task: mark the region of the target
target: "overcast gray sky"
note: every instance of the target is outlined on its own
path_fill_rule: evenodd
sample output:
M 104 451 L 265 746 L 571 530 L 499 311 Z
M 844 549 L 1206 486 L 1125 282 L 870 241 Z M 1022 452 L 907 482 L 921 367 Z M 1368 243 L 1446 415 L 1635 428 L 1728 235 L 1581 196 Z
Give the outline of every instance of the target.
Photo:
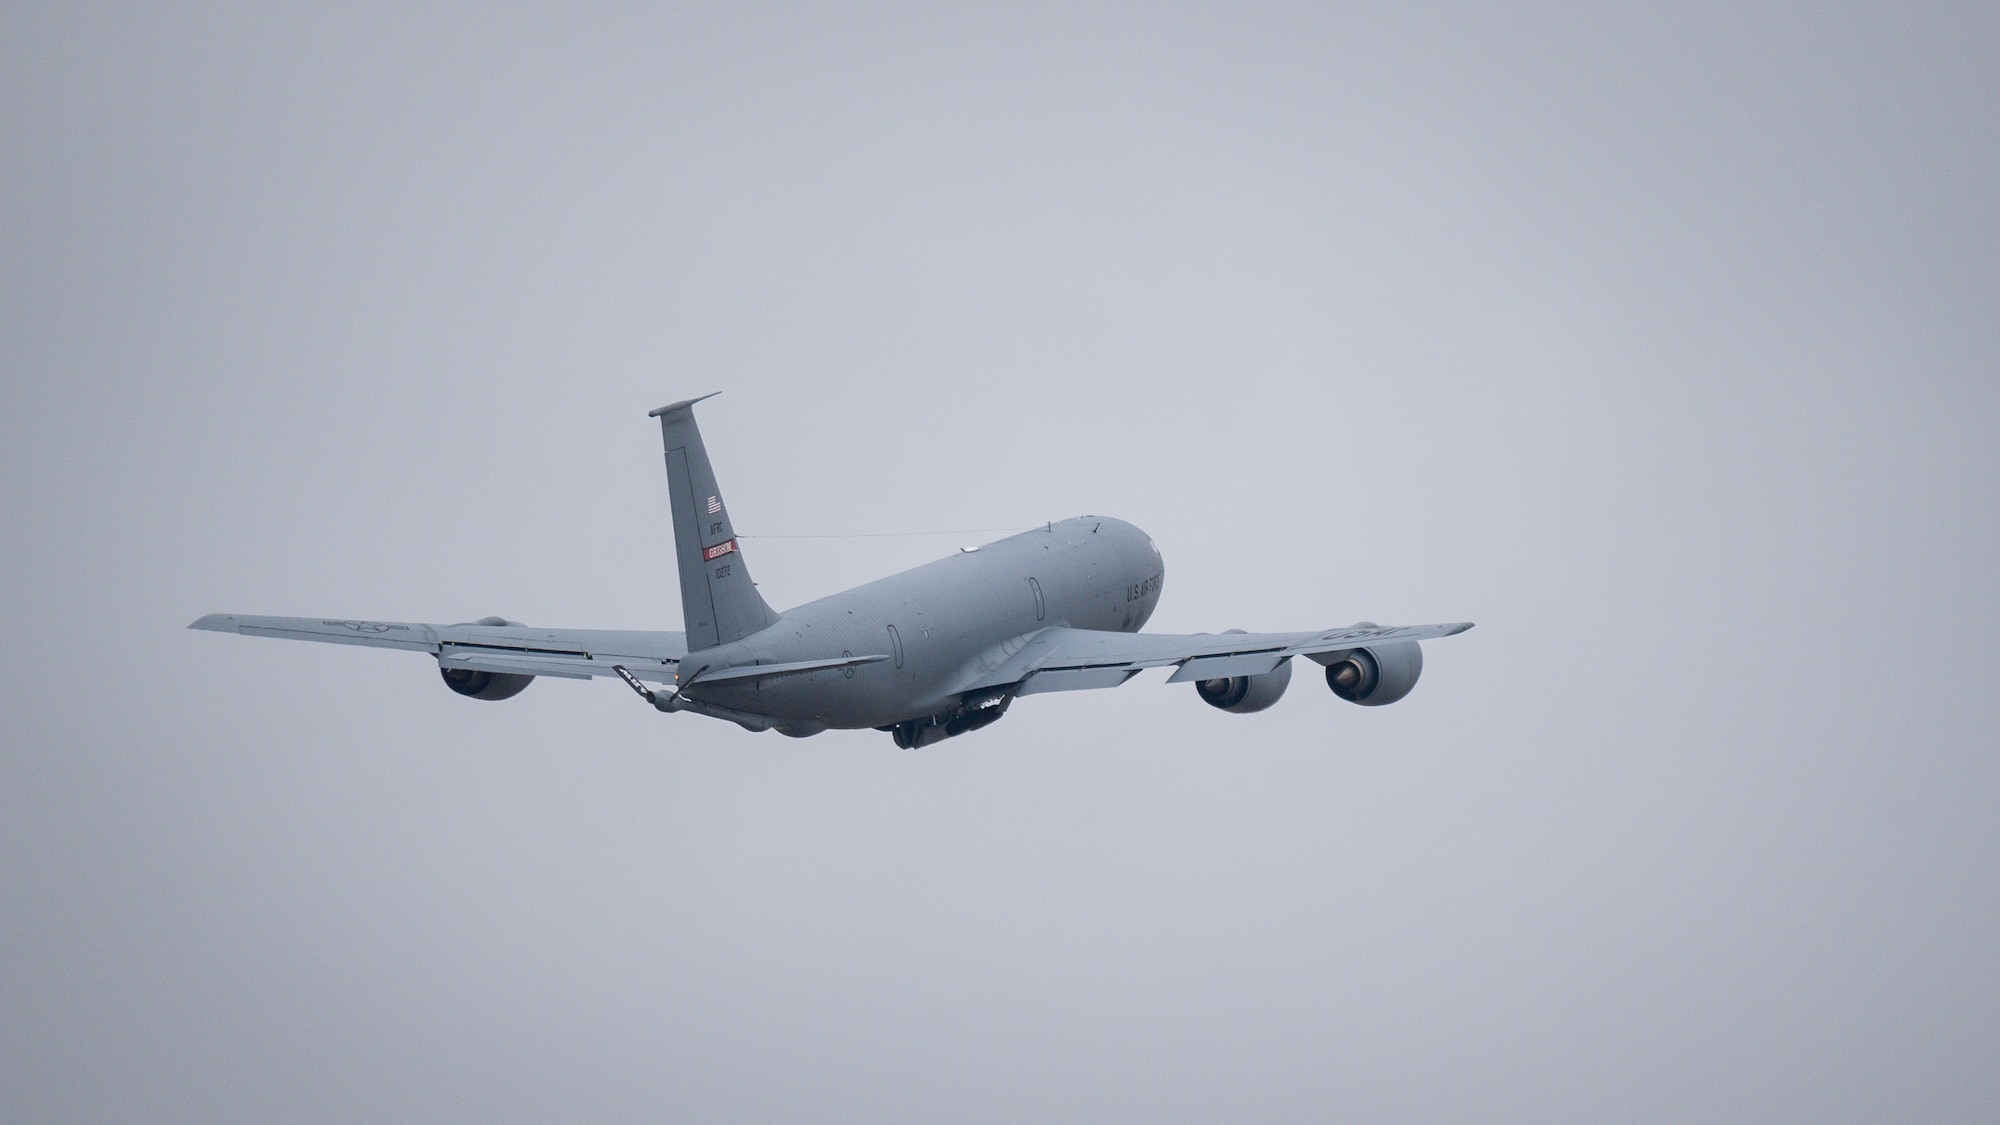
M 10 4 L 0 11 L 0 612 L 0 1102 L 9 1121 L 1989 1121 L 2000 1115 L 2000 704 L 1994 691 L 2000 606 L 2000 10 L 1991 5 L 1159 6 L 115 6 Z M 185 632 L 206 611 L 680 628 L 654 405 L 717 389 L 700 420 L 741 530 L 772 535 L 1008 528 L 1093 511 L 1147 528 L 1168 560 L 1162 631 L 1474 619 L 1475 632 L 1430 646 L 1423 685 L 1393 708 L 1352 708 L 1303 675 L 1272 711 L 1228 716 L 1154 674 L 1116 691 L 1030 698 L 988 731 L 910 754 L 873 731 L 795 741 L 647 709 L 616 683 L 543 682 L 503 705 L 456 698 L 422 657 Z M 992 536 L 748 541 L 771 602 L 792 605 Z

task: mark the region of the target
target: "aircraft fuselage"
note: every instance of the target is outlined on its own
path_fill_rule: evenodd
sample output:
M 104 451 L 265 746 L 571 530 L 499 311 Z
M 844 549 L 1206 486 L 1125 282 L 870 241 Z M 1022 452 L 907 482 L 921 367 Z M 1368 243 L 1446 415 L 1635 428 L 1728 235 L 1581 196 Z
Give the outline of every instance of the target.
M 680 668 L 685 697 L 699 709 L 706 705 L 802 729 L 883 727 L 951 708 L 966 686 L 1013 653 L 1007 646 L 1049 627 L 1135 632 L 1142 628 L 1158 603 L 1164 572 L 1163 560 L 1149 536 L 1124 520 L 1087 516 L 1057 522 L 794 608 L 769 627 L 740 640 L 689 654 Z M 702 685 L 700 669 L 789 662 L 886 653 L 891 659 L 874 664 L 759 680 Z

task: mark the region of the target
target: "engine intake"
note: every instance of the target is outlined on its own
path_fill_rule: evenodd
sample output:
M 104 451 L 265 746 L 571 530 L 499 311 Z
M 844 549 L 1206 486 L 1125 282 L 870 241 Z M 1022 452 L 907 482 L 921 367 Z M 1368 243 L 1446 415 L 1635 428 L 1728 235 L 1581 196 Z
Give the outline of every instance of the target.
M 536 678 L 531 674 L 498 673 L 461 668 L 441 668 L 440 673 L 448 687 L 456 693 L 470 698 L 495 701 L 510 698 L 520 693 Z
M 1364 706 L 1380 706 L 1398 701 L 1408 695 L 1419 679 L 1423 664 L 1421 648 L 1416 641 L 1380 645 L 1372 648 L 1350 650 L 1325 667 L 1327 685 L 1337 697 Z
M 1288 687 L 1291 676 L 1291 662 L 1287 660 L 1269 673 L 1200 680 L 1196 682 L 1197 692 L 1204 701 L 1217 708 L 1234 713 L 1251 713 L 1263 710 L 1276 703 Z

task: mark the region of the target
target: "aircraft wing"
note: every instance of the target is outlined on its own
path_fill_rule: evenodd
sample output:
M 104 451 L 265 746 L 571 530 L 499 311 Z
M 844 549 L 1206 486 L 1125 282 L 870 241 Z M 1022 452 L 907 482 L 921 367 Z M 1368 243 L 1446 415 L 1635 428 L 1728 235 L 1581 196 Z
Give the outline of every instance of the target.
M 1016 694 L 1115 687 L 1146 668 L 1178 666 L 1169 683 L 1267 673 L 1292 656 L 1306 656 L 1326 665 L 1342 652 L 1375 644 L 1436 639 L 1470 630 L 1471 622 L 1403 627 L 1362 626 L 1305 633 L 1154 634 L 1051 628 L 989 653 L 963 690 L 972 691 L 1021 684 Z
M 192 623 L 189 628 L 249 635 L 419 651 L 436 655 L 441 667 L 579 679 L 615 675 L 613 665 L 623 665 L 635 678 L 671 684 L 686 649 L 684 633 L 660 631 L 545 629 L 513 624 L 442 624 L 210 614 Z

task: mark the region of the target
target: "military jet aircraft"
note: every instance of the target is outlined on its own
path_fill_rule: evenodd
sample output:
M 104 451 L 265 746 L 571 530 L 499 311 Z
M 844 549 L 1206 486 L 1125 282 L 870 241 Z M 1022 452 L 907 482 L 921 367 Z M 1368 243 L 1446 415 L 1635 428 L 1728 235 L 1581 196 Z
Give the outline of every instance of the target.
M 189 628 L 280 638 L 374 646 L 432 654 L 449 689 L 480 701 L 512 698 L 539 676 L 578 679 L 615 675 L 660 712 L 689 712 L 802 738 L 833 729 L 878 729 L 909 750 L 992 724 L 1020 697 L 1047 692 L 1116 687 L 1146 668 L 1174 666 L 1169 683 L 1191 682 L 1202 700 L 1227 712 L 1254 713 L 1275 704 L 1289 684 L 1294 656 L 1319 664 L 1334 695 L 1365 707 L 1394 703 L 1412 691 L 1423 665 L 1420 641 L 1463 633 L 1471 623 L 1384 628 L 1371 623 L 1303 633 L 1140 634 L 1163 590 L 1163 558 L 1146 533 L 1118 519 L 1085 516 L 1058 521 L 777 614 L 753 584 L 691 409 L 703 396 L 653 410 L 661 424 L 686 632 L 543 629 L 496 617 L 455 625 L 211 614 Z

